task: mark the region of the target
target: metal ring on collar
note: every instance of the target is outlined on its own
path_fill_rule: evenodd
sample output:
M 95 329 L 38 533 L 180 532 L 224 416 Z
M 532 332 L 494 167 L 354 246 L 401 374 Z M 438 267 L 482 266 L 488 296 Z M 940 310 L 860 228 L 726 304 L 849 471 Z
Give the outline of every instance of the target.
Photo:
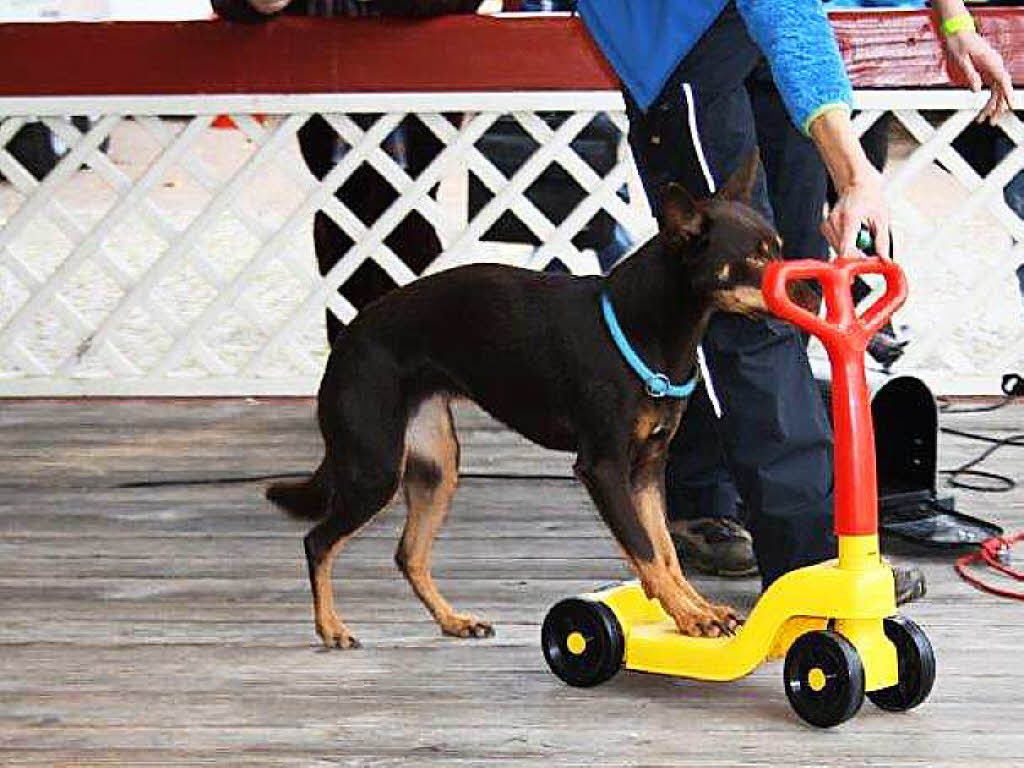
M 645 383 L 647 394 L 653 398 L 664 398 L 672 385 L 669 379 L 664 373 L 654 373 Z

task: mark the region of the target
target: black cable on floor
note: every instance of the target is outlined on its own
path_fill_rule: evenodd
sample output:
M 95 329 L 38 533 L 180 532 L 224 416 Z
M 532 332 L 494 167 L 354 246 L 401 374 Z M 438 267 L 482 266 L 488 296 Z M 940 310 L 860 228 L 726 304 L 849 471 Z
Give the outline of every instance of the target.
M 974 469 L 1002 447 L 1024 447 L 1024 433 L 998 438 L 948 427 L 940 427 L 940 432 L 982 442 L 992 444 L 975 458 L 953 469 L 941 470 L 940 474 L 945 475 L 950 486 L 962 489 L 988 493 L 999 493 L 1011 491 L 1017 487 L 1017 483 L 1013 478 L 997 473 Z M 1005 374 L 1002 381 L 1003 399 L 992 405 L 963 408 L 953 408 L 943 398 L 939 398 L 941 414 L 960 414 L 990 412 L 1000 409 L 1024 396 L 1024 379 L 1018 374 Z M 959 480 L 963 475 L 987 480 L 990 484 L 976 484 Z
M 273 480 L 280 480 L 301 479 L 311 477 L 311 472 L 268 474 L 260 475 L 168 480 L 146 481 L 139 481 L 116 484 L 110 487 L 120 489 L 151 488 L 175 486 L 208 485 L 218 485 L 241 484 Z
M 129 489 L 183 486 L 216 485 L 242 484 L 275 480 L 290 480 L 311 478 L 312 472 L 287 473 L 203 478 L 148 481 L 138 481 L 116 484 L 109 487 L 117 489 Z M 523 473 L 478 472 L 464 472 L 459 474 L 460 479 L 509 480 L 557 481 L 565 480 L 575 482 L 574 478 L 564 474 Z

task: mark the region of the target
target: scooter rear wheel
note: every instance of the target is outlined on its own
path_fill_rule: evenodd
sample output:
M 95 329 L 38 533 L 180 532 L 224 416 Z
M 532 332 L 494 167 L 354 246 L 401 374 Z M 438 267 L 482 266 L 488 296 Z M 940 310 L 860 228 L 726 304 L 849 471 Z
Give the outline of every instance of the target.
M 855 715 L 862 705 L 865 693 L 865 676 L 862 662 L 854 646 L 843 636 L 833 631 L 815 630 L 800 636 L 791 646 L 786 656 L 784 667 L 784 683 L 787 696 L 793 708 L 802 719 L 815 726 L 825 728 L 840 724 Z
M 552 607 L 545 618 L 542 629 L 542 649 L 546 660 L 553 673 L 568 684 L 577 687 L 592 687 L 607 681 L 621 668 L 624 659 L 625 641 L 621 627 L 613 611 L 605 603 L 577 598 L 567 598 Z
M 888 688 L 868 692 L 867 696 L 876 705 L 885 710 L 898 712 L 911 709 L 922 703 L 931 691 L 936 673 L 936 661 L 931 644 L 924 632 L 916 623 L 900 614 L 884 619 L 883 628 L 886 635 L 896 648 L 898 664 L 898 683 Z

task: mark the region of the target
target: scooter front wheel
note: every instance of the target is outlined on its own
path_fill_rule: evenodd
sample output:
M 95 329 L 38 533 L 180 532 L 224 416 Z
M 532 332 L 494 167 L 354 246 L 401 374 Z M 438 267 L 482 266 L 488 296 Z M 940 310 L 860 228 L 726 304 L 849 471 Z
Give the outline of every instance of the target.
M 792 645 L 787 653 L 784 666 L 784 683 L 787 696 L 793 708 L 802 719 L 815 726 L 825 728 L 840 724 L 855 715 L 862 705 L 865 694 L 865 676 L 862 662 L 854 646 L 840 634 L 826 630 L 814 630 L 801 635 Z
M 578 598 L 569 598 L 559 602 L 549 610 L 542 627 L 542 649 L 546 660 L 553 673 L 568 684 L 577 687 L 592 687 L 607 681 L 621 668 L 624 659 L 625 641 L 621 627 L 613 611 L 605 603 Z

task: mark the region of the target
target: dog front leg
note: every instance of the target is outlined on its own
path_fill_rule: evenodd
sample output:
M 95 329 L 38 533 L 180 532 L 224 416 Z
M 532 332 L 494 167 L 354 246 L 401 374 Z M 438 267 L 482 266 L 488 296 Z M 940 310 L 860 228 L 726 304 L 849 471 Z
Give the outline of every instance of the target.
M 653 461 L 634 469 L 631 484 L 631 494 L 643 527 L 651 534 L 656 558 L 662 561 L 673 579 L 688 598 L 702 609 L 712 612 L 721 624 L 721 628 L 730 633 L 736 629 L 742 621 L 738 613 L 728 605 L 711 603 L 698 592 L 682 573 L 676 550 L 669 533 L 667 525 L 664 482 L 665 466 L 663 461 Z
M 630 486 L 630 470 L 628 461 L 611 459 L 586 460 L 581 458 L 575 468 L 577 475 L 588 490 L 602 518 L 609 527 L 625 554 L 627 561 L 638 577 L 648 598 L 656 598 L 666 612 L 671 616 L 682 633 L 693 636 L 719 636 L 728 632 L 728 627 L 702 598 L 697 602 L 690 596 L 696 594 L 679 571 L 676 577 L 670 566 L 670 559 L 658 553 L 659 545 L 662 541 L 657 525 L 652 523 L 651 515 L 641 514 Z M 665 525 L 663 516 L 661 526 Z

